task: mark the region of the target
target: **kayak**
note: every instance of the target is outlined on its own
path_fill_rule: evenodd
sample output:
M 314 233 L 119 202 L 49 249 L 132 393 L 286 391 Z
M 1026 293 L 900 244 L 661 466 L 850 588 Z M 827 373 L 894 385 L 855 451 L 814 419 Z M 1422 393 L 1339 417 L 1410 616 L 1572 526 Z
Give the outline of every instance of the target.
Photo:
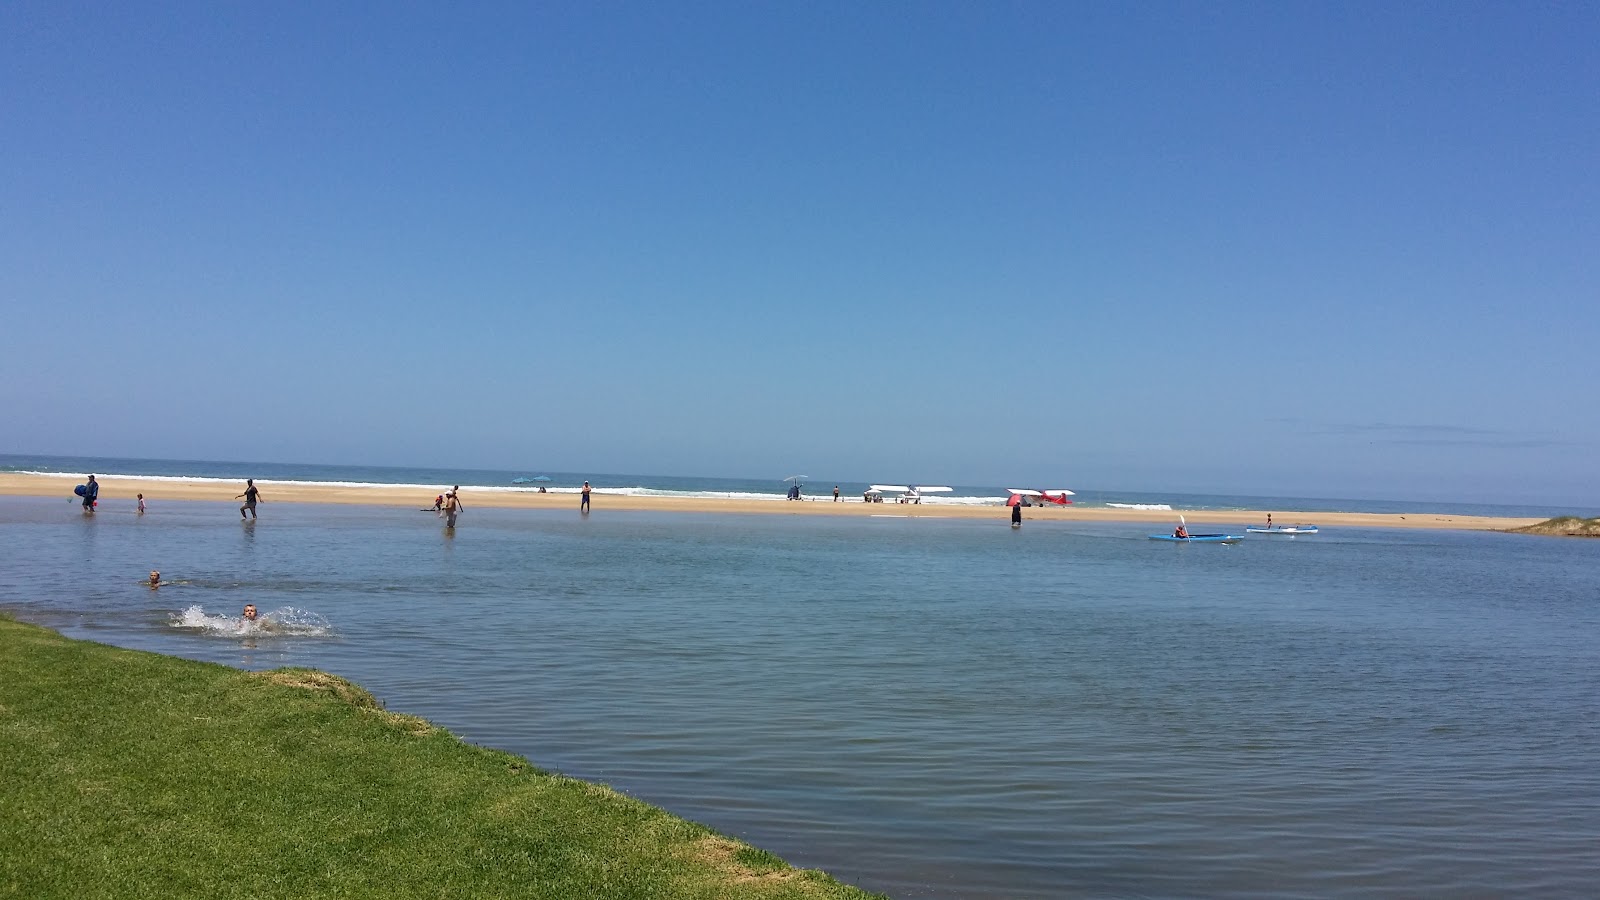
M 1247 533 L 1260 534 L 1287 535 L 1292 536 L 1302 534 L 1317 534 L 1319 530 L 1315 524 L 1297 524 L 1295 525 L 1253 526 L 1246 527 Z
M 1181 538 L 1170 534 L 1156 534 L 1149 535 L 1149 539 L 1182 543 L 1236 543 L 1244 540 L 1243 536 L 1223 534 L 1196 534 Z

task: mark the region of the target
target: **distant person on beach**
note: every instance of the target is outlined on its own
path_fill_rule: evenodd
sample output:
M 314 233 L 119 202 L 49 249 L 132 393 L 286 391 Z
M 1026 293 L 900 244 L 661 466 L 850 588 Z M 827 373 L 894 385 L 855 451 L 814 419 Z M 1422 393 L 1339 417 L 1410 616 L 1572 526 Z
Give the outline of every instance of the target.
M 1273 520 L 1272 513 L 1268 512 L 1266 516 L 1266 524 L 1268 528 L 1271 528 L 1273 524 Z
M 443 509 L 446 518 L 447 528 L 454 529 L 458 514 L 463 508 L 457 493 L 459 486 L 457 486 L 444 496 Z
M 590 502 L 591 488 L 589 482 L 585 481 L 581 489 L 580 512 L 588 512 L 590 509 Z
M 1011 505 L 1011 523 L 1013 526 L 1020 527 L 1022 520 L 1022 505 L 1020 503 Z
M 95 510 L 98 494 L 99 486 L 95 476 L 92 474 L 87 477 L 87 481 L 82 498 L 82 506 L 86 514 L 92 514 Z
M 253 485 L 253 479 L 247 479 L 247 488 L 242 494 L 236 495 L 235 499 L 244 498 L 246 503 L 240 507 L 241 519 L 245 519 L 247 509 L 252 520 L 256 517 L 256 506 L 261 492 Z
M 146 511 L 145 501 L 142 493 L 137 494 L 137 515 L 144 515 Z
M 839 502 L 840 498 L 840 491 L 839 486 L 835 485 L 832 492 L 833 502 Z

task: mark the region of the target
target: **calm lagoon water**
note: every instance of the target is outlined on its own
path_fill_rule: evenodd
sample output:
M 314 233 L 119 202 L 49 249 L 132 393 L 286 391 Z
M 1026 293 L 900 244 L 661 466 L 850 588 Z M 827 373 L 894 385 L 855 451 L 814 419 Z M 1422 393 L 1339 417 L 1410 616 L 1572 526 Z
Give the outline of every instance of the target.
M 108 508 L 88 519 L 63 500 L 0 497 L 0 609 L 78 637 L 251 668 L 308 664 L 356 679 L 395 709 L 425 716 L 472 741 L 522 753 L 543 767 L 601 782 L 853 883 L 898 897 L 1593 895 L 1600 867 L 1600 543 L 1472 533 L 1331 529 L 1308 539 L 1252 539 L 1236 546 L 1176 546 L 1145 540 L 1146 526 L 1030 522 L 1017 532 L 995 522 L 636 513 L 523 511 L 469 509 L 452 538 L 429 512 L 265 503 L 258 524 L 241 525 L 234 505 L 167 502 L 143 518 Z M 231 620 L 247 601 L 313 633 L 239 635 Z M 153 592 L 139 584 L 152 567 L 182 582 Z

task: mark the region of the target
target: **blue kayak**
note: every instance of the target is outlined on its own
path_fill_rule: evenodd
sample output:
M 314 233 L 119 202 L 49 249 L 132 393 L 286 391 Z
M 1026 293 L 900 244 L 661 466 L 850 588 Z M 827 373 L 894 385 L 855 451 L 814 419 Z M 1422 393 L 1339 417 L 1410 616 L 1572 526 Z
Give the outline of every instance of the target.
M 1159 534 L 1155 535 L 1149 535 L 1149 539 L 1182 543 L 1236 543 L 1244 540 L 1243 536 L 1223 534 L 1194 534 L 1187 537 L 1177 537 L 1171 534 Z

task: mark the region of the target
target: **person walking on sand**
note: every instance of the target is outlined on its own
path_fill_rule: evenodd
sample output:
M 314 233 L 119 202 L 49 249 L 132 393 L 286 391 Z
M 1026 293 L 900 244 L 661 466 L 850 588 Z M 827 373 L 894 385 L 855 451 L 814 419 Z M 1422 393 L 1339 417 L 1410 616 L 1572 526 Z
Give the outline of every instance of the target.
M 84 492 L 82 496 L 82 506 L 85 513 L 90 514 L 94 513 L 98 495 L 99 486 L 95 476 L 92 474 L 87 477 L 87 482 L 84 488 Z
M 840 498 L 840 489 L 836 484 L 832 490 L 833 502 L 839 502 Z
M 580 512 L 586 513 L 590 511 L 590 502 L 591 488 L 589 482 L 585 481 L 581 489 Z
M 445 495 L 443 507 L 448 529 L 454 529 L 457 517 L 463 507 L 457 493 L 459 489 L 459 484 Z
M 253 483 L 253 479 L 247 479 L 247 487 L 243 493 L 236 495 L 235 499 L 244 498 L 246 503 L 240 507 L 241 519 L 245 519 L 248 510 L 250 520 L 256 518 L 256 509 L 257 503 L 260 498 L 260 493 Z

